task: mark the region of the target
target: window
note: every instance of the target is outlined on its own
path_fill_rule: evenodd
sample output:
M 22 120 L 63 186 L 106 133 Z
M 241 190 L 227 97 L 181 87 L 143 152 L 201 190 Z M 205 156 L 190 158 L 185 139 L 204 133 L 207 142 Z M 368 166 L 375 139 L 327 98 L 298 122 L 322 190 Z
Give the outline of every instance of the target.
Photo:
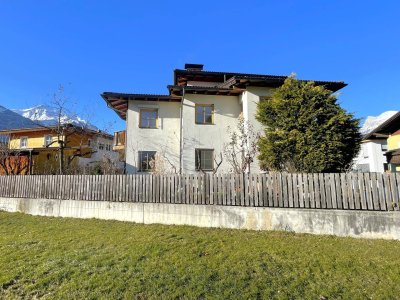
M 110 144 L 106 144 L 105 147 L 106 151 L 111 151 L 111 145 Z
M 195 152 L 195 160 L 196 170 L 211 171 L 213 170 L 214 166 L 214 150 L 212 149 L 196 149 Z
M 158 109 L 140 109 L 140 114 L 139 127 L 142 128 L 157 128 L 158 122 L 157 123 L 158 115 Z
M 28 138 L 26 137 L 21 137 L 20 140 L 20 148 L 27 148 L 28 140 Z
M 388 145 L 386 144 L 381 144 L 381 150 L 384 152 L 388 151 Z
M 52 142 L 52 136 L 50 135 L 45 135 L 44 138 L 44 146 L 46 146 L 46 147 L 50 145 Z
M 100 150 L 104 150 L 105 145 L 101 143 L 98 144 L 98 149 Z
M 214 109 L 214 105 L 208 105 L 196 104 L 195 107 L 195 115 L 196 113 L 195 119 L 195 123 L 198 124 L 213 124 L 214 118 L 213 119 Z
M 155 159 L 156 151 L 139 151 L 139 171 L 143 172 L 147 172 L 152 170 L 154 167 L 154 166 L 151 161 Z

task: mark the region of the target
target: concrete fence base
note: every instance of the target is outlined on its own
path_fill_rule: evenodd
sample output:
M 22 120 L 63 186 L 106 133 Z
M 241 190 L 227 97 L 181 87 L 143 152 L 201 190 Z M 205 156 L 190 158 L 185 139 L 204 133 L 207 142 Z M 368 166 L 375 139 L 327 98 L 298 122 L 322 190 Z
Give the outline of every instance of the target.
M 21 212 L 33 215 L 60 217 L 110 219 L 147 224 L 188 225 L 203 227 L 213 227 L 239 229 L 292 231 L 298 233 L 325 234 L 356 237 L 371 238 L 393 239 L 400 240 L 400 212 L 352 211 L 336 210 L 275 208 L 204 205 L 145 203 L 72 200 L 36 199 L 16 198 L 8 198 L 0 197 L 0 210 L 11 212 Z

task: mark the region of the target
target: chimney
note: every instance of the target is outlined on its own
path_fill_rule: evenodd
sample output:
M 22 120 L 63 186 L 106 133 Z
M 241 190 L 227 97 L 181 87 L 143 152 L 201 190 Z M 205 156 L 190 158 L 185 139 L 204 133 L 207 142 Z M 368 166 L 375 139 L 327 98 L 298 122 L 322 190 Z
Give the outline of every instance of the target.
M 205 65 L 201 64 L 190 64 L 186 63 L 185 65 L 185 69 L 188 71 L 201 71 L 203 70 L 203 66 Z

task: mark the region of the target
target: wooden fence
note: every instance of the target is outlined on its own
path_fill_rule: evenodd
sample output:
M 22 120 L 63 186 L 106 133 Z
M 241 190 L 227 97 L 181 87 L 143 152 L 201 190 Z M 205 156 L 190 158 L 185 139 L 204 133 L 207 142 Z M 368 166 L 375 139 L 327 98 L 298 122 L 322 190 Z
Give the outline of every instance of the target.
M 266 207 L 332 209 L 355 210 L 378 210 L 382 211 L 399 210 L 400 180 L 400 174 L 355 173 L 329 174 L 300 174 L 273 173 L 269 174 L 250 174 L 240 175 L 236 174 L 208 175 L 63 175 L 0 176 L 0 197 L 64 199 L 102 201 L 167 203 Z

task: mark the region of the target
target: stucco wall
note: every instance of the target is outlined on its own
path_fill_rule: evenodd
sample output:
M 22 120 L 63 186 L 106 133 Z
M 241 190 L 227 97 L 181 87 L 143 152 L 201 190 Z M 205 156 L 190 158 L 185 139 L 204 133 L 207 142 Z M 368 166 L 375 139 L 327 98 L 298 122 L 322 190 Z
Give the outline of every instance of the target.
M 241 96 L 241 100 L 243 108 L 243 116 L 246 121 L 251 124 L 255 132 L 262 134 L 262 125 L 257 121 L 255 117 L 257 110 L 257 106 L 260 100 L 260 97 L 267 96 L 272 96 L 274 89 L 265 87 L 248 87 Z M 259 163 L 256 157 L 254 161 L 251 165 L 251 171 L 256 173 L 260 172 Z
M 355 237 L 393 239 L 400 240 L 400 212 L 349 211 L 313 209 L 294 209 L 272 208 L 201 205 L 115 202 L 99 201 L 67 200 L 38 199 L 4 198 L 0 197 L 0 210 L 11 212 L 20 212 L 35 215 L 58 217 L 88 218 L 111 219 L 148 224 L 155 223 L 173 225 L 190 225 L 202 227 L 215 227 L 236 229 L 292 231 L 298 233 L 325 234 Z
M 373 172 L 377 172 L 384 173 L 384 165 L 387 161 L 386 156 L 383 154 L 385 153 L 382 149 L 382 145 L 386 145 L 387 141 L 384 139 L 381 140 L 370 140 L 364 141 L 361 145 L 360 151 L 354 161 L 354 169 L 356 170 L 360 168 L 359 165 L 368 165 L 369 169 L 363 171 Z
M 400 134 L 396 134 L 394 135 L 390 135 L 387 141 L 388 143 L 388 150 L 400 149 Z
M 183 170 L 187 173 L 196 173 L 195 158 L 195 148 L 214 149 L 214 154 L 218 162 L 220 161 L 220 153 L 222 153 L 224 145 L 229 141 L 229 136 L 227 133 L 228 126 L 235 128 L 237 124 L 238 118 L 242 110 L 238 97 L 234 96 L 199 95 L 187 94 L 184 101 L 183 112 Z M 210 125 L 200 125 L 195 123 L 195 104 L 214 104 L 214 124 Z M 224 159 L 217 172 L 229 172 L 232 167 Z
M 150 102 L 130 101 L 128 111 L 127 120 L 126 153 L 127 173 L 130 174 L 138 172 L 138 151 L 154 151 L 165 156 L 175 168 L 179 169 L 180 135 L 180 103 L 168 102 Z M 141 108 L 157 108 L 159 121 L 156 129 L 139 128 L 139 112 Z
M 195 158 L 195 148 L 213 149 L 218 162 L 220 154 L 223 150 L 224 145 L 228 142 L 230 137 L 227 133 L 227 127 L 235 128 L 237 124 L 239 115 L 243 112 L 245 119 L 254 126 L 256 131 L 261 132 L 261 124 L 255 120 L 257 105 L 260 96 L 270 96 L 274 89 L 258 87 L 249 87 L 241 96 L 229 96 L 186 94 L 183 104 L 183 163 L 182 168 L 185 173 L 196 173 Z M 138 151 L 155 151 L 169 160 L 168 164 L 173 164 L 179 171 L 180 141 L 180 103 L 168 102 L 152 102 L 130 101 L 127 116 L 126 156 L 127 174 L 136 173 L 138 164 Z M 155 129 L 147 129 L 139 128 L 139 114 L 140 108 L 158 108 L 159 128 Z M 214 125 L 200 125 L 195 123 L 195 104 L 214 104 Z M 222 163 L 217 172 L 229 172 L 231 167 L 224 158 Z M 252 166 L 251 171 L 258 173 L 259 169 L 257 159 Z

